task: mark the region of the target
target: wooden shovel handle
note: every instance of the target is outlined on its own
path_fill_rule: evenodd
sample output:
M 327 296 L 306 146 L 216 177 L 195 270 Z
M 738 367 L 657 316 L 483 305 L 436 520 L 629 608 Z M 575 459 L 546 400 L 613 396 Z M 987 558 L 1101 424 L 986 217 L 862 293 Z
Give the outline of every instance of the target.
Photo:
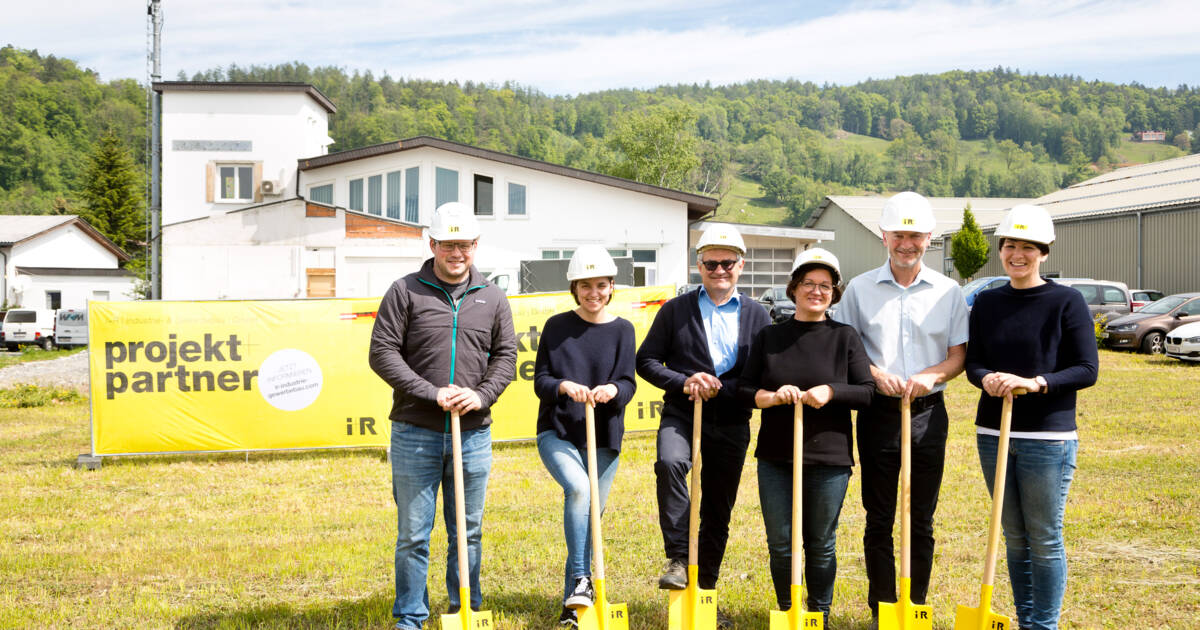
M 900 578 L 911 578 L 911 424 L 911 400 L 906 396 L 901 398 L 901 432 L 900 441 L 901 463 L 900 477 L 901 489 L 901 569 Z
M 455 510 L 456 534 L 459 585 L 461 589 L 465 587 L 469 590 L 470 581 L 469 568 L 469 555 L 466 524 L 462 453 L 460 417 L 458 412 L 451 412 L 451 424 L 454 476 Z M 470 602 L 460 602 L 461 607 L 469 607 Z
M 794 405 L 793 429 L 794 433 L 793 454 L 791 546 L 791 584 L 798 585 L 802 583 L 802 567 L 803 545 L 802 537 L 803 461 L 803 403 L 797 401 Z M 793 602 L 793 606 L 798 606 L 799 602 Z
M 698 565 L 699 516 L 701 496 L 700 478 L 701 464 L 701 454 L 700 450 L 701 438 L 702 408 L 703 402 L 698 396 L 694 402 L 693 425 L 691 451 L 692 466 L 690 477 L 689 500 L 690 505 L 689 516 L 688 566 Z
M 1025 389 L 1017 388 L 1003 400 L 993 485 L 992 507 L 988 533 L 988 540 L 982 585 L 993 585 L 994 581 L 1001 526 L 1006 475 L 1007 459 L 1009 447 L 1009 438 L 1011 426 L 1013 397 L 1027 393 Z
M 593 576 L 595 580 L 604 580 L 605 574 L 603 548 L 603 541 L 601 531 L 601 512 L 599 492 L 598 471 L 596 452 L 596 437 L 594 404 L 590 402 L 585 404 L 585 415 L 587 450 L 587 459 L 590 495 L 590 521 L 592 533 L 592 539 L 594 571 Z

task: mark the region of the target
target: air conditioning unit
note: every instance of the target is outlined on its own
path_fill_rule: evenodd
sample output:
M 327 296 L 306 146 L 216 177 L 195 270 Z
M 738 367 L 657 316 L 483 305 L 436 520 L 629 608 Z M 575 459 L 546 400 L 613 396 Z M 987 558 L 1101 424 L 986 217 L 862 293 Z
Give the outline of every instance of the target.
M 280 181 L 276 180 L 263 180 L 261 183 L 261 191 L 263 195 L 275 196 L 282 194 L 282 186 Z

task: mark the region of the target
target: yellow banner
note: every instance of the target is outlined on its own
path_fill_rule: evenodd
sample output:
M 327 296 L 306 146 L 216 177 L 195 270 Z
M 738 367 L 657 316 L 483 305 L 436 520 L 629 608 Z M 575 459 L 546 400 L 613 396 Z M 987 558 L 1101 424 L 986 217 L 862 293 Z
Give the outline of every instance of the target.
M 368 368 L 367 354 L 378 298 L 315 300 L 170 302 L 90 302 L 89 327 L 93 455 L 142 453 L 257 450 L 387 445 L 390 428 L 391 389 Z M 493 408 L 493 437 L 497 440 L 528 439 L 535 435 L 538 403 L 532 384 L 536 352 L 543 324 L 549 316 L 576 306 L 568 293 L 510 297 L 518 340 L 517 377 Z M 609 310 L 633 322 L 639 345 L 662 302 L 673 295 L 672 287 L 618 289 Z M 628 430 L 656 428 L 662 392 L 639 379 L 637 394 L 625 412 Z

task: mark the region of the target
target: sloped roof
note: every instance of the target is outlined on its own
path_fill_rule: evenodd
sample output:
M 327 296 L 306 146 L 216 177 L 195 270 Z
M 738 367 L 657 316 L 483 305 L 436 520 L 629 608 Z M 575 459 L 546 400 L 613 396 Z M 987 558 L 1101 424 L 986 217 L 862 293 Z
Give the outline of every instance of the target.
M 1190 202 L 1200 202 L 1200 153 L 1176 158 L 1118 169 L 1043 196 L 1033 202 L 1044 207 L 1054 218 L 1116 213 L 1177 205 Z M 999 224 L 999 219 L 988 224 Z
M 155 92 L 178 91 L 230 91 L 253 92 L 298 92 L 306 94 L 329 113 L 336 113 L 337 108 L 327 97 L 311 84 L 299 82 L 222 82 L 200 81 L 162 81 L 151 84 Z
M 694 221 L 714 211 L 719 203 L 717 199 L 696 194 L 652 185 L 617 177 L 569 167 L 427 136 L 420 136 L 411 138 L 298 160 L 298 169 L 303 172 L 331 165 L 424 147 L 431 147 L 470 156 L 624 189 L 683 202 L 687 204 L 689 221 Z
M 55 229 L 71 224 L 75 225 L 117 256 L 120 261 L 129 261 L 131 257 L 105 236 L 76 215 L 0 215 L 0 247 L 7 247 L 26 241 Z
M 963 210 L 969 202 L 978 224 L 983 225 L 998 224 L 1007 210 L 1013 206 L 1024 203 L 1033 203 L 1033 199 L 1015 198 L 991 198 L 929 197 L 936 223 L 931 236 L 935 239 L 941 238 L 944 234 L 956 232 L 961 229 Z M 831 204 L 835 204 L 870 231 L 877 232 L 883 207 L 890 197 L 876 196 L 826 196 L 808 221 L 805 227 L 812 227 Z

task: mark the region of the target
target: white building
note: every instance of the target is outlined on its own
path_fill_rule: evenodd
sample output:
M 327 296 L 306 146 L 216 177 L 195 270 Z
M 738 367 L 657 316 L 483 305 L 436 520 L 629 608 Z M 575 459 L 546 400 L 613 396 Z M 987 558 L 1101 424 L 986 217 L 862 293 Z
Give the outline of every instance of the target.
M 835 235 L 833 231 L 768 225 L 744 224 L 730 224 L 741 233 L 747 249 L 745 266 L 737 287 L 751 297 L 758 298 L 769 288 L 786 286 L 790 279 L 792 264 L 799 253 L 817 244 L 830 249 Z M 702 221 L 691 226 L 689 241 L 690 260 L 695 261 L 695 247 L 704 229 L 718 222 Z M 689 283 L 698 285 L 701 281 L 698 269 L 692 264 L 689 275 Z
M 636 285 L 684 284 L 688 277 L 688 224 L 715 211 L 716 199 L 422 136 L 328 155 L 327 123 L 334 106 L 312 86 L 301 84 L 245 84 L 165 82 L 153 86 L 163 94 L 163 216 L 162 294 L 165 299 L 253 299 L 331 296 L 350 297 L 381 295 L 394 279 L 417 268 L 430 255 L 424 231 L 436 206 L 451 200 L 473 204 L 484 230 L 475 262 L 486 274 L 507 275 L 515 288 L 521 260 L 569 257 L 579 244 L 596 243 L 634 260 Z
M 86 308 L 88 300 L 119 301 L 135 299 L 135 276 L 118 265 L 131 258 L 111 241 L 75 215 L 0 216 L 0 259 L 3 265 L 0 293 L 7 308 Z

